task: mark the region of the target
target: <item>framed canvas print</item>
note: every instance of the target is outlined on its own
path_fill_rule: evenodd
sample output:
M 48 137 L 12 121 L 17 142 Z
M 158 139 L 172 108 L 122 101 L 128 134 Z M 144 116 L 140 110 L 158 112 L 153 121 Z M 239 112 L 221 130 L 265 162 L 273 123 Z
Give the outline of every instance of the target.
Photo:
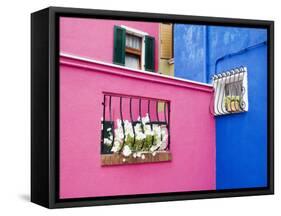
M 273 35 L 274 21 L 234 19 L 115 11 L 51 7 L 34 13 L 31 17 L 31 79 L 32 87 L 31 198 L 32 202 L 51 208 L 191 199 L 273 194 L 274 167 L 273 148 L 274 135 L 273 76 L 274 46 Z

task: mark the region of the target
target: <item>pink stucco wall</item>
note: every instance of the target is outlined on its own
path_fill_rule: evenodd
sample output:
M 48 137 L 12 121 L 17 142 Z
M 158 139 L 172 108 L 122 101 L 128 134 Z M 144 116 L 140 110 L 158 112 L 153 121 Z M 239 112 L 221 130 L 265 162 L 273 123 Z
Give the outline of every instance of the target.
M 215 189 L 215 125 L 214 118 L 209 111 L 209 105 L 212 95 L 212 88 L 207 86 L 148 73 L 143 73 L 125 68 L 80 60 L 67 57 L 61 57 L 60 62 L 60 173 L 59 177 L 60 191 L 60 198 L 92 197 L 152 193 L 210 190 Z M 159 98 L 169 100 L 171 105 L 170 121 L 170 148 L 172 155 L 172 162 L 166 162 L 102 167 L 100 159 L 101 118 L 103 109 L 102 104 L 104 91 L 123 94 L 128 94 L 146 97 Z
M 113 59 L 114 25 L 122 26 L 122 25 L 136 29 L 147 33 L 155 38 L 155 71 L 159 70 L 158 69 L 158 64 L 159 36 L 159 23 L 147 22 L 141 22 L 118 20 L 91 19 L 83 18 L 73 18 L 62 17 L 60 20 L 60 51 L 63 52 L 75 54 L 110 63 L 112 63 Z

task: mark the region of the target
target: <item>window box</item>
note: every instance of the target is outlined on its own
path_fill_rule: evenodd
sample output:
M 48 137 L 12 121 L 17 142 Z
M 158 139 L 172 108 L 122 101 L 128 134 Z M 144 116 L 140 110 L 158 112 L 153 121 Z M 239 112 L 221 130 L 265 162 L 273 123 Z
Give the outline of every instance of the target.
M 102 166 L 118 165 L 129 164 L 144 163 L 163 162 L 167 162 L 172 160 L 172 156 L 170 152 L 168 151 L 158 151 L 154 153 L 154 154 L 150 152 L 141 152 L 141 153 L 143 157 L 135 157 L 132 155 L 126 157 L 121 154 L 116 153 L 112 154 L 102 154 L 101 157 L 101 162 Z

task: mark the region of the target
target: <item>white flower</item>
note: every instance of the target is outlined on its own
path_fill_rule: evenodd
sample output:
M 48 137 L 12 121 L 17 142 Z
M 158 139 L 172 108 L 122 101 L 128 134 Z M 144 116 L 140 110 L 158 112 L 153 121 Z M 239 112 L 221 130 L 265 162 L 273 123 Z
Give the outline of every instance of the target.
M 142 131 L 141 125 L 139 124 L 138 123 L 135 127 L 135 131 L 136 139 L 138 140 L 142 140 L 146 138 L 146 136 Z
M 126 159 L 124 158 L 121 160 L 124 162 L 126 162 Z
M 104 144 L 107 145 L 111 145 L 112 142 L 113 141 L 107 138 L 104 138 Z
M 146 135 L 145 134 L 141 132 L 137 132 L 136 135 L 136 139 L 138 140 L 142 140 L 146 138 Z
M 138 120 L 142 122 L 137 124 L 133 126 L 132 122 L 128 120 L 123 120 L 123 122 L 119 119 L 115 120 L 117 121 L 116 128 L 112 129 L 113 128 L 106 128 L 109 133 L 109 137 L 104 139 L 104 144 L 111 145 L 114 137 L 114 141 L 112 149 L 112 152 L 118 153 L 123 145 L 124 143 L 124 147 L 121 153 L 123 156 L 127 157 L 131 155 L 135 158 L 140 158 L 144 159 L 145 155 L 141 151 L 132 153 L 133 149 L 129 148 L 128 141 L 132 142 L 131 141 L 132 136 L 139 141 L 144 141 L 149 135 L 154 137 L 153 142 L 153 146 L 151 146 L 149 150 L 154 157 L 158 150 L 163 150 L 167 147 L 168 141 L 168 133 L 166 125 L 161 125 L 153 124 L 153 128 L 149 125 L 150 119 L 148 113 L 143 117 L 139 115 Z M 114 131 L 114 136 L 113 135 Z
M 145 135 L 147 136 L 151 135 L 152 137 L 154 134 L 153 130 L 151 130 L 151 126 L 149 125 L 145 125 L 144 127 Z
M 164 141 L 162 141 L 160 146 L 159 150 L 165 150 L 167 146 L 167 143 Z
M 124 136 L 122 129 L 123 128 L 119 129 L 121 128 L 117 128 L 116 130 L 115 128 L 115 133 L 116 139 L 121 140 L 123 140 Z
M 122 154 L 126 157 L 130 156 L 132 152 L 129 146 L 127 145 L 125 146 L 124 146 Z
M 146 113 L 146 116 L 141 119 L 143 120 L 141 120 L 144 125 L 150 121 L 150 119 L 148 113 Z
M 150 151 L 153 152 L 157 150 L 159 146 L 155 145 L 154 145 L 150 147 Z
M 111 151 L 116 153 L 116 151 L 117 153 L 120 147 L 120 143 L 118 141 L 114 141 L 114 144 L 111 150 Z
M 111 150 L 112 152 L 116 153 L 118 150 L 119 149 L 115 146 L 113 146 Z
M 133 137 L 134 135 L 132 123 L 127 120 L 124 121 L 124 126 L 126 138 L 128 138 L 128 136 L 129 136 Z

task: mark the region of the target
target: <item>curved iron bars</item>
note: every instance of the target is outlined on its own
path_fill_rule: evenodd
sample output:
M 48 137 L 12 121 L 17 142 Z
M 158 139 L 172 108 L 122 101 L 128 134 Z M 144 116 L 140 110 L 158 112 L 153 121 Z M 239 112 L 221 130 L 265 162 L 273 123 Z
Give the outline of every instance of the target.
M 103 106 L 103 114 L 101 122 L 102 122 L 102 131 L 101 136 L 102 140 L 101 141 L 102 145 L 104 144 L 104 140 L 105 136 L 104 137 L 105 123 L 105 105 L 106 95 L 104 95 L 102 104 Z M 101 146 L 101 150 L 100 148 L 101 153 L 103 153 L 103 146 Z
M 132 112 L 132 98 L 130 98 L 130 119 L 132 123 L 132 128 L 134 136 L 133 147 L 135 144 L 136 136 L 134 123 L 132 122 L 134 122 Z
M 221 82 L 220 84 L 218 79 L 218 86 L 220 90 L 218 90 L 219 92 L 216 103 L 217 112 L 220 114 L 221 114 L 223 113 L 220 113 L 219 108 L 220 95 L 222 87 L 223 87 Z M 218 78 L 221 79 L 222 77 L 222 75 L 220 74 L 218 74 Z
M 112 104 L 111 106 L 112 100 L 112 96 L 109 96 L 109 114 L 110 118 L 111 126 L 112 139 L 111 148 L 110 150 L 112 150 L 114 143 L 115 138 L 114 129 L 114 121 L 112 121 L 112 108 L 111 110 Z
M 245 91 L 245 87 L 243 85 L 244 75 L 245 75 L 244 71 L 244 67 L 240 67 L 239 70 L 239 77 L 238 79 L 240 83 L 241 81 L 241 85 L 238 85 L 238 89 L 239 89 L 238 93 L 240 97 L 238 98 L 240 98 L 238 104 L 239 110 L 243 110 L 244 112 L 244 108 L 242 107 L 241 106 L 241 102 L 243 102 L 244 94 L 243 92 Z M 241 73 L 242 75 L 242 80 L 241 77 Z
M 230 71 L 228 71 L 224 74 L 226 75 L 225 80 L 224 91 L 226 87 L 226 84 L 229 84 L 233 81 L 231 80 L 234 74 L 234 71 L 232 70 Z M 226 103 L 225 99 L 226 100 L 225 96 L 226 96 L 225 92 L 223 92 L 223 99 L 224 99 L 221 104 L 221 106 L 222 106 L 224 110 L 223 114 L 225 114 L 229 113 L 228 108 L 227 106 L 226 108 Z M 231 95 L 230 97 L 232 97 Z
M 153 123 L 151 122 L 150 107 L 150 101 L 148 98 L 148 113 L 150 128 L 153 133 Z M 154 143 L 154 136 L 152 136 L 151 145 L 152 147 Z
M 235 72 L 238 73 L 234 76 L 237 76 L 237 80 L 234 81 L 233 86 L 235 89 L 235 94 L 234 105 L 235 109 L 234 112 L 236 112 L 240 111 L 239 106 L 237 102 L 237 97 L 239 102 L 240 101 L 240 97 L 239 99 L 240 93 L 238 92 L 242 89 L 240 88 L 239 87 L 239 83 L 240 71 L 239 69 L 235 69 Z M 241 86 L 243 86 L 242 83 Z
M 166 109 L 167 105 L 168 102 L 165 102 L 164 105 L 164 116 L 166 124 L 166 126 L 168 134 L 168 142 L 166 147 L 165 150 L 170 149 L 170 106 L 168 105 L 168 111 L 167 108 Z M 165 116 L 168 115 L 167 117 Z
M 124 123 L 123 119 L 122 106 L 122 96 L 120 96 L 120 112 L 121 124 L 123 132 L 123 142 L 121 147 L 119 151 L 120 153 L 122 151 L 124 146 L 126 137 Z
M 235 107 L 236 101 L 237 90 L 236 86 L 237 82 L 236 84 L 237 71 L 238 70 L 234 69 L 233 79 L 232 83 L 229 83 L 230 87 L 230 91 L 231 95 L 230 100 L 230 111 L 231 113 L 236 112 L 236 105 Z
M 231 98 L 232 98 L 233 88 L 233 83 L 232 85 L 230 84 L 234 82 L 235 76 L 235 71 L 232 69 L 230 72 L 229 79 L 229 83 L 228 81 L 229 87 L 229 95 L 230 103 L 228 104 L 224 103 L 226 104 L 223 105 L 228 107 L 226 109 L 227 113 L 232 113 Z M 224 92 L 225 96 L 227 95 Z
M 141 106 L 142 106 L 141 102 L 141 98 L 139 98 L 139 115 L 141 127 L 142 133 L 146 132 L 144 130 L 144 128 L 143 123 L 141 118 L 142 114 Z M 143 148 L 144 144 L 145 141 L 143 139 L 141 149 Z
M 223 114 L 225 114 L 226 113 L 224 103 L 224 99 L 225 95 L 223 90 L 222 93 L 221 97 L 222 97 L 220 105 L 222 115 Z M 222 78 L 224 82 L 222 85 L 222 90 L 226 88 L 225 87 L 227 80 L 227 76 L 225 72 L 223 74 L 222 72 L 222 77 L 224 78 Z
M 169 103 L 165 101 L 164 104 L 164 122 L 159 122 L 160 126 L 161 125 L 166 125 L 166 127 L 168 135 L 168 142 L 166 148 L 163 150 L 167 150 L 171 148 L 169 148 L 170 146 L 170 137 L 169 122 L 170 114 L 169 116 L 170 110 L 169 105 L 168 108 L 168 115 L 167 112 L 167 103 Z M 158 105 L 157 106 L 157 120 L 159 121 L 158 110 Z M 161 135 L 161 141 L 163 140 L 162 133 Z M 160 149 L 160 145 L 156 150 L 156 151 Z M 167 114 L 168 116 L 168 117 L 166 116 Z M 157 103 L 158 104 L 158 101 Z
M 159 119 L 158 108 L 158 101 L 156 101 L 155 105 L 156 103 L 156 118 L 159 123 Z
M 244 86 L 242 84 L 241 93 L 241 99 L 239 104 L 240 108 L 240 109 L 244 111 L 246 108 L 246 104 L 244 100 L 242 99 L 244 99 L 244 95 L 246 92 L 246 90 Z M 243 75 L 242 80 L 244 80 L 245 74 L 244 72 L 246 71 L 244 67 L 241 67 L 240 70 L 242 74 Z
M 216 113 L 216 105 L 217 97 L 216 90 L 218 87 L 218 77 L 216 74 L 212 76 L 213 93 L 213 95 L 210 101 L 209 108 L 210 113 L 214 115 L 216 115 L 217 111 Z
M 242 66 L 241 67 L 233 69 L 232 70 L 213 75 L 212 77 L 214 89 L 215 90 L 214 97 L 214 104 L 210 104 L 210 106 L 214 106 L 214 115 L 221 115 L 239 112 L 245 111 L 246 105 L 244 99 L 244 95 L 246 91 L 243 85 L 243 81 L 245 77 L 246 68 Z M 228 85 L 228 92 L 229 104 L 226 100 L 226 85 Z
M 215 75 L 213 75 L 211 79 L 212 79 L 212 83 L 213 87 L 212 93 L 213 93 L 211 98 L 210 101 L 209 106 L 209 110 L 212 115 L 215 115 L 215 99 L 216 101 L 215 95 L 216 97 L 215 92 L 215 90 L 217 86 L 217 82 L 216 79 L 217 81 L 217 76 Z
M 242 104 L 246 105 L 243 99 L 243 96 L 245 92 L 245 87 L 243 86 L 243 82 L 245 73 L 244 72 L 246 71 L 244 67 L 242 66 L 239 68 L 235 68 L 233 72 L 234 79 L 232 83 L 233 84 L 229 86 L 232 88 L 230 93 L 234 93 L 234 106 L 230 105 L 230 112 L 232 113 L 237 112 L 244 111 L 244 108 Z M 232 99 L 232 94 L 230 98 Z M 242 75 L 242 80 L 241 77 L 241 73 Z
M 158 109 L 158 101 L 156 101 L 156 117 L 158 122 L 159 122 L 159 118 Z M 162 143 L 163 140 L 162 133 L 160 137 Z M 155 150 L 159 150 L 160 147 L 159 147 Z

